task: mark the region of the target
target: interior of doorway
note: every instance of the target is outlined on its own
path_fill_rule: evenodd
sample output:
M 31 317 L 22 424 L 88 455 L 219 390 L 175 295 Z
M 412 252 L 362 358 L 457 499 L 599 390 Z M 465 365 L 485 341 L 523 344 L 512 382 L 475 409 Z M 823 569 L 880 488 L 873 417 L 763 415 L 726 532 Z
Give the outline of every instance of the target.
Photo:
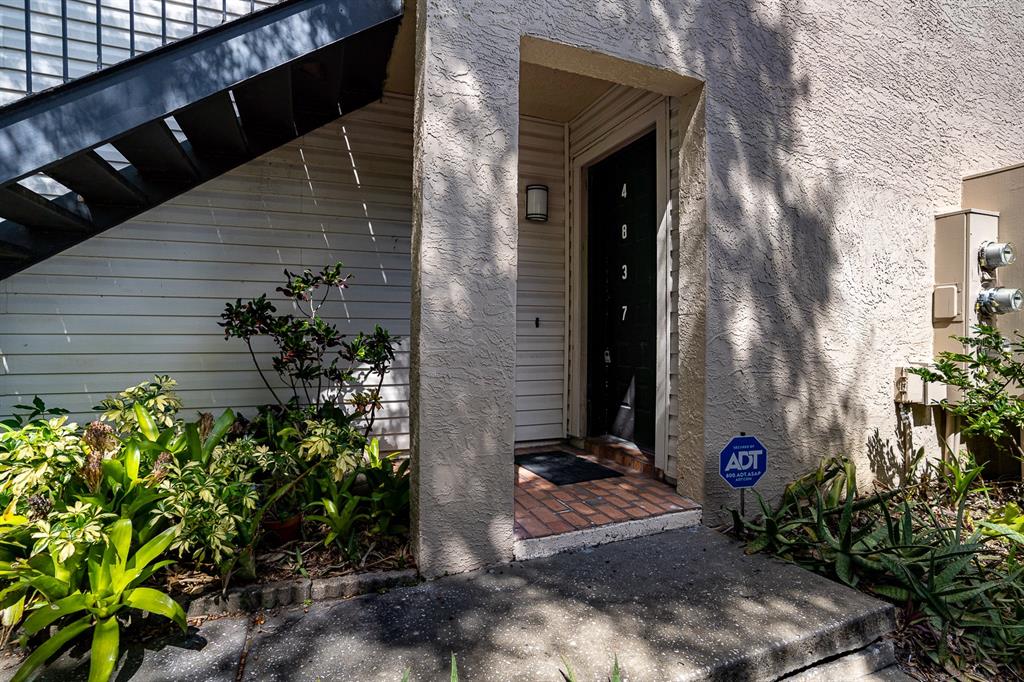
M 574 446 L 659 478 L 665 477 L 668 443 L 669 355 L 669 265 L 671 213 L 668 201 L 668 101 L 654 97 L 648 107 L 628 120 L 615 122 L 601 139 L 572 158 L 573 204 L 577 207 L 572 226 L 574 248 L 571 261 L 573 319 L 578 322 L 570 331 L 576 353 L 571 363 L 579 370 L 569 391 L 576 397 L 569 406 L 570 425 Z M 630 213 L 628 204 L 645 191 L 639 186 L 631 194 L 629 174 L 637 172 L 637 154 L 629 152 L 640 147 L 641 168 L 648 185 L 642 211 Z M 595 170 L 618 165 L 618 159 L 625 163 L 625 175 L 591 186 Z M 610 324 L 625 328 L 626 334 L 607 338 L 599 330 Z M 605 390 L 609 409 L 595 409 L 595 391 Z M 641 254 L 627 252 L 638 238 L 648 248 Z M 602 245 L 595 242 L 595 225 L 607 237 Z M 646 333 L 637 335 L 629 323 L 642 322 Z M 617 377 L 598 378 L 607 365 Z M 595 191 L 608 195 L 608 201 L 595 201 Z M 621 289 L 626 284 L 637 284 L 637 290 Z M 625 368 L 617 361 L 626 356 Z
M 657 325 L 656 320 L 657 273 L 656 136 L 653 128 L 586 168 L 587 238 L 587 434 L 594 447 L 632 453 L 635 459 L 654 465 Z

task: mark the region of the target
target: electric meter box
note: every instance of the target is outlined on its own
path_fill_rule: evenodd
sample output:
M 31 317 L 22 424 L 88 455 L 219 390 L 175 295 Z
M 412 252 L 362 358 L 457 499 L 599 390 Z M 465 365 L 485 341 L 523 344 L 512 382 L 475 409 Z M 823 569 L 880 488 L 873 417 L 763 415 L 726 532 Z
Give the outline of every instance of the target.
M 979 324 L 977 302 L 982 290 L 995 284 L 993 271 L 983 271 L 979 256 L 985 244 L 999 241 L 999 213 L 974 209 L 965 209 L 939 215 L 935 218 L 935 283 L 932 296 L 933 338 L 935 357 L 944 351 L 959 352 L 963 350 L 950 336 L 968 336 L 971 329 Z

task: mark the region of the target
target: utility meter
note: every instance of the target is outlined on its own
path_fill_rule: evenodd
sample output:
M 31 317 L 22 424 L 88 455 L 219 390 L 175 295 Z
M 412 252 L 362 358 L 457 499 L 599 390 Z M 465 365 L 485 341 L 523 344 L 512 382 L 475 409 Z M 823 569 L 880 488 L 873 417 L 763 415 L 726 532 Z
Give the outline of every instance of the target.
M 1011 243 L 993 242 L 984 242 L 979 250 L 979 265 L 982 269 L 991 270 L 1012 264 L 1016 259 L 1014 247 Z
M 977 209 L 963 209 L 936 216 L 935 227 L 934 273 L 935 277 L 932 300 L 933 351 L 937 355 L 945 351 L 962 353 L 962 345 L 953 337 L 967 337 L 985 319 L 1011 310 L 1006 306 L 1012 302 L 1012 297 L 993 300 L 1001 276 L 1007 271 L 1000 266 L 1012 258 L 1013 250 L 1000 235 L 998 214 Z
M 981 291 L 978 296 L 977 301 L 979 312 L 988 315 L 1001 315 L 1018 311 L 1024 306 L 1024 292 L 1017 288 L 997 287 Z

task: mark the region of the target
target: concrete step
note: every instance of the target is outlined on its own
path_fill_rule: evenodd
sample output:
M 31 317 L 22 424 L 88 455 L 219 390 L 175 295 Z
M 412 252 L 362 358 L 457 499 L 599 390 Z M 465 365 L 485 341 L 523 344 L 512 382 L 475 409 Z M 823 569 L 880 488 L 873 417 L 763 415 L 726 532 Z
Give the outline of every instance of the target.
M 894 628 L 893 607 L 821 577 L 761 555 L 747 556 L 739 544 L 705 527 L 668 532 L 451 577 L 373 597 L 363 597 L 324 608 L 284 612 L 259 627 L 246 665 L 245 680 L 333 679 L 396 680 L 410 666 L 413 679 L 444 679 L 452 651 L 458 656 L 460 673 L 467 680 L 558 680 L 564 657 L 574 668 L 578 680 L 606 680 L 616 655 L 629 680 L 771 680 L 870 645 Z
M 544 537 L 527 539 L 517 539 L 514 543 L 513 554 L 516 561 L 522 561 L 547 557 L 560 553 L 594 547 L 605 544 L 658 534 L 667 531 L 693 527 L 700 524 L 702 515 L 701 508 L 667 513 L 651 517 L 606 524 Z
M 253 620 L 225 619 L 208 621 L 183 642 L 165 641 L 148 649 L 127 641 L 123 666 L 133 673 L 132 682 L 258 680 L 262 682 L 323 679 L 395 682 L 409 669 L 413 680 L 448 679 L 450 656 L 457 655 L 461 679 L 480 681 L 558 680 L 567 660 L 580 680 L 606 680 L 616 656 L 629 681 L 774 680 L 866 648 L 894 628 L 893 607 L 806 571 L 761 555 L 747 556 L 735 541 L 699 526 L 501 566 L 372 595 L 281 610 Z M 42 679 L 83 680 L 85 660 L 66 656 Z
M 903 673 L 895 667 L 895 654 L 893 642 L 889 640 L 880 640 L 864 648 L 816 663 L 810 667 L 783 677 L 786 682 L 834 682 L 840 680 L 890 680 L 912 679 L 908 677 L 900 678 Z

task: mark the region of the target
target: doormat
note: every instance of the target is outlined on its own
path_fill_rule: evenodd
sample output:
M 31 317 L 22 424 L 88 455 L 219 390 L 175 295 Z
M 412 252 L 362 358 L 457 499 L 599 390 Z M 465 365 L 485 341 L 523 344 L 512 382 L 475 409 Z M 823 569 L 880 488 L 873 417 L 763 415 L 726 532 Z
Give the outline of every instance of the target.
M 608 478 L 623 476 L 620 472 L 571 454 L 559 451 L 547 451 L 520 455 L 515 457 L 515 464 L 541 477 L 558 486 Z

